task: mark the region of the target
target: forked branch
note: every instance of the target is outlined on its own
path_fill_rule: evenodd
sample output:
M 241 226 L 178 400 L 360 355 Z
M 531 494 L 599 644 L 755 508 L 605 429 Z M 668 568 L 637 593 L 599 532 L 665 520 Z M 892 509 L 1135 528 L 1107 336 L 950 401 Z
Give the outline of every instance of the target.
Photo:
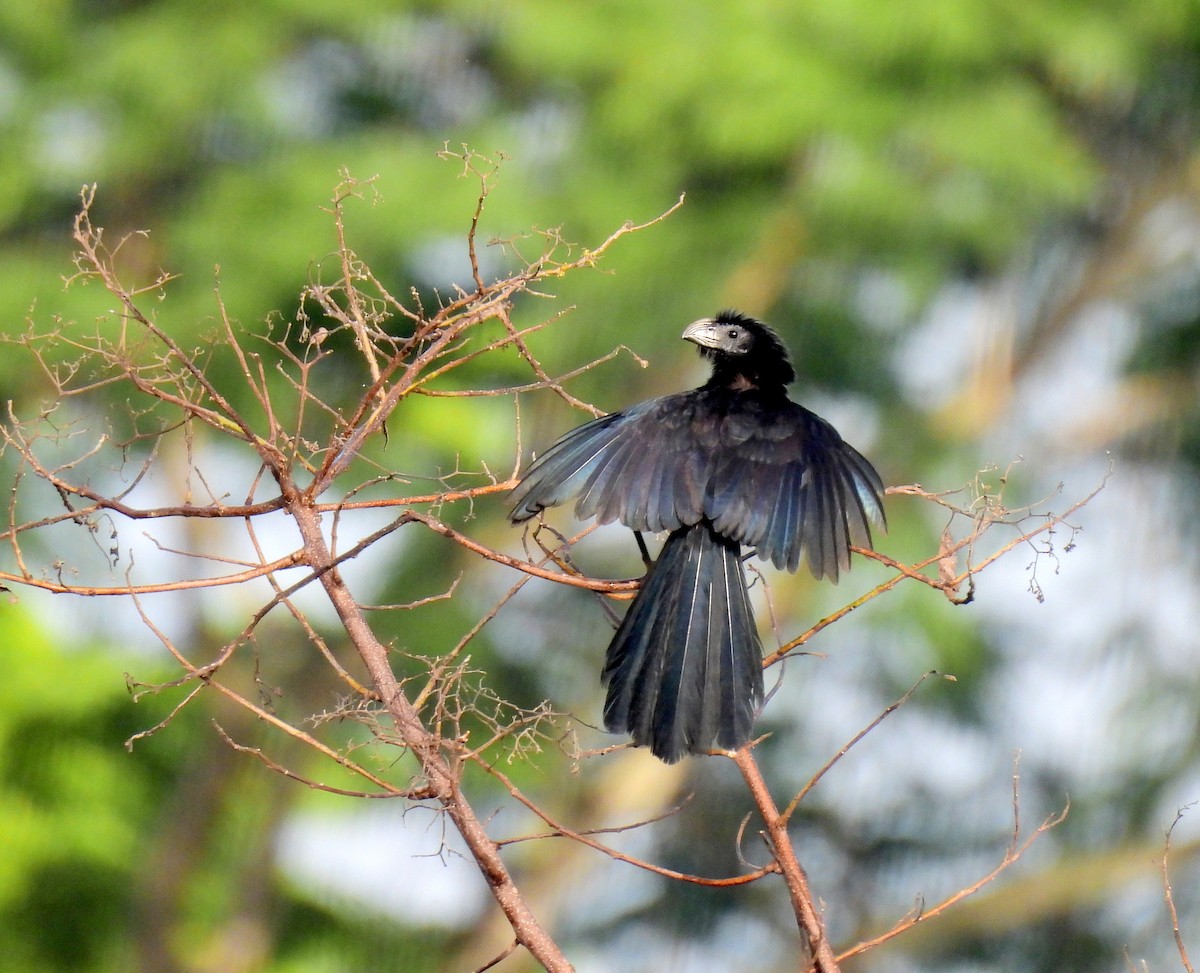
M 86 187 L 73 233 L 78 249 L 75 279 L 97 281 L 116 301 L 118 312 L 83 330 L 61 323 L 19 338 L 60 403 L 110 419 L 77 448 L 80 429 L 49 409 L 24 422 L 10 409 L 2 446 L 13 459 L 6 542 L 13 564 L 0 569 L 0 583 L 84 596 L 127 597 L 177 667 L 178 677 L 157 685 L 130 684 L 135 693 L 168 692 L 179 698 L 158 724 L 130 738 L 130 745 L 169 726 L 185 708 L 209 697 L 252 717 L 352 781 L 348 788 L 288 766 L 266 746 L 249 746 L 218 725 L 226 745 L 305 787 L 348 796 L 427 802 L 453 822 L 511 929 L 489 945 L 487 970 L 522 946 L 548 971 L 570 970 L 565 954 L 536 916 L 501 853 L 508 845 L 537 840 L 568 841 L 665 879 L 714 888 L 741 886 L 778 873 L 786 884 L 799 929 L 818 973 L 837 973 L 839 963 L 942 911 L 1000 874 L 1051 821 L 1022 843 L 1014 782 L 1014 833 L 1002 864 L 978 883 L 868 942 L 836 955 L 787 829 L 796 808 L 825 771 L 895 708 L 889 708 L 845 747 L 780 811 L 749 746 L 731 755 L 762 818 L 770 860 L 736 875 L 705 878 L 613 849 L 601 835 L 651 824 L 662 816 L 597 828 L 572 827 L 498 769 L 498 756 L 526 758 L 548 744 L 549 708 L 521 709 L 489 693 L 470 661 L 471 649 L 505 604 L 533 577 L 622 599 L 638 589 L 637 579 L 601 579 L 581 571 L 571 551 L 583 536 L 527 533 L 527 557 L 516 557 L 472 535 L 466 524 L 475 501 L 511 489 L 514 477 L 494 474 L 483 457 L 468 470 L 398 473 L 374 450 L 401 421 L 411 396 L 485 400 L 543 390 L 592 415 L 600 411 L 570 390 L 569 381 L 627 351 L 623 347 L 562 374 L 551 375 L 529 345 L 529 336 L 560 321 L 560 312 L 532 324 L 517 324 L 513 303 L 539 286 L 596 265 L 621 238 L 654 226 L 680 208 L 683 197 L 651 220 L 625 223 L 592 248 L 570 247 L 552 230 L 503 244 L 515 270 L 489 281 L 480 262 L 479 233 L 499 161 L 466 151 L 450 153 L 480 185 L 465 241 L 471 277 L 427 311 L 415 291 L 399 299 L 350 246 L 345 208 L 375 189 L 345 174 L 330 207 L 337 247 L 332 280 L 309 282 L 296 321 L 243 334 L 216 291 L 217 329 L 207 345 L 191 350 L 147 307 L 170 286 L 170 273 L 133 286 L 117 268 L 123 240 L 111 246 L 91 219 L 96 187 Z M 459 595 L 458 579 L 381 605 L 369 605 L 352 591 L 342 570 L 400 529 L 435 535 L 444 548 L 518 572 L 514 582 L 445 642 L 409 654 L 385 643 L 371 623 L 386 611 L 413 613 Z M 996 498 L 962 503 L 911 486 L 891 490 L 946 507 L 955 526 L 937 551 L 911 565 L 861 550 L 890 569 L 892 577 L 775 650 L 763 663 L 778 661 L 823 629 L 908 578 L 964 602 L 976 575 L 1009 551 L 1038 543 L 1091 498 L 1029 526 L 1030 512 L 1006 511 Z M 119 585 L 76 575 L 56 556 L 58 531 L 76 530 L 103 550 L 109 572 L 127 552 L 119 533 L 130 525 L 187 524 L 200 520 L 239 525 L 250 552 L 152 538 L 155 552 L 184 566 L 174 580 L 138 580 L 132 566 Z M 323 711 L 288 716 L 238 683 L 237 664 L 248 656 L 257 689 L 265 626 L 277 620 L 288 625 L 341 697 Z M 253 581 L 265 592 L 238 633 L 205 654 L 176 642 L 155 619 L 146 596 L 248 585 Z M 499 783 L 508 802 L 535 814 L 539 833 L 500 840 L 476 810 L 464 774 L 475 766 Z M 496 388 L 449 388 L 445 379 L 470 374 L 466 366 L 509 350 L 524 373 Z M 203 468 L 214 440 L 233 446 L 250 470 L 248 488 L 227 489 Z M 141 503 L 142 489 L 167 458 L 187 469 L 177 502 Z M 323 592 L 346 638 L 341 646 L 305 615 L 296 598 L 305 589 Z M 1015 525 L 1017 537 L 984 554 L 980 543 L 990 528 Z M 351 534 L 353 514 L 386 509 L 386 523 Z M 24 516 L 29 488 L 41 490 L 54 509 Z M 347 743 L 328 728 L 349 723 L 362 735 Z M 340 330 L 344 354 L 328 338 Z

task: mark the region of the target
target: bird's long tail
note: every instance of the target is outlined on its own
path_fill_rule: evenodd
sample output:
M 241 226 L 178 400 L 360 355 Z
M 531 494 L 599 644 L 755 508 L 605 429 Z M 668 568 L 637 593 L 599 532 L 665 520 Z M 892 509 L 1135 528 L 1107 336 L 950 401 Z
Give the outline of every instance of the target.
M 604 714 L 609 731 L 630 733 L 637 744 L 646 745 L 662 760 L 672 763 L 688 752 L 705 752 L 715 745 L 732 750 L 748 742 L 763 695 L 762 654 L 740 558 L 740 545 L 715 533 L 707 521 L 672 531 L 610 644 L 603 674 L 608 690 Z

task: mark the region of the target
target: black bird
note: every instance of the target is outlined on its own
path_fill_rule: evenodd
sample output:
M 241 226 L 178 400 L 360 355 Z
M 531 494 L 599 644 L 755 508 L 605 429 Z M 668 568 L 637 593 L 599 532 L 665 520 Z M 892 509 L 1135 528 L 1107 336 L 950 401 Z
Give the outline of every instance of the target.
M 791 572 L 804 560 L 815 577 L 835 580 L 849 566 L 851 545 L 870 547 L 872 521 L 884 527 L 882 482 L 876 470 L 823 419 L 787 398 L 786 385 L 796 378 L 786 348 L 771 327 L 729 309 L 689 325 L 683 333 L 713 365 L 708 383 L 692 391 L 656 398 L 590 422 L 566 434 L 536 460 L 513 491 L 510 518 L 516 524 L 577 496 L 576 515 L 605 523 L 617 520 L 634 531 L 671 532 L 608 648 L 603 676 L 608 688 L 604 713 L 607 729 L 629 734 L 667 763 L 713 746 L 734 750 L 749 741 L 763 696 L 762 654 L 742 565 L 742 545 Z

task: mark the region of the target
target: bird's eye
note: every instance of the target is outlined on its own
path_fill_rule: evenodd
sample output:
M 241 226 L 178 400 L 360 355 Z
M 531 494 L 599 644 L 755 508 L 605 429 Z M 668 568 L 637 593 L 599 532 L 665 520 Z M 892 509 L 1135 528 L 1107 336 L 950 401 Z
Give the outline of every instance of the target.
M 729 339 L 735 340 L 740 337 L 740 333 L 739 329 L 735 328 L 731 328 L 726 332 Z

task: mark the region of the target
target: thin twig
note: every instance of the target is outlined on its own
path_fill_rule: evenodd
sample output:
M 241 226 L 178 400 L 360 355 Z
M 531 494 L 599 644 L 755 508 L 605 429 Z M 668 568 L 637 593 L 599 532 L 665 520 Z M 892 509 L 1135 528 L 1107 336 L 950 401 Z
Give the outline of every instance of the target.
M 898 699 L 886 707 L 870 723 L 857 733 L 846 743 L 814 774 L 789 803 L 780 816 L 784 822 L 789 820 L 803 800 L 834 765 L 840 761 L 848 752 L 893 713 L 907 703 L 921 685 L 931 676 L 940 675 L 949 680 L 954 680 L 953 676 L 939 673 L 935 670 L 930 670 L 922 675 L 913 686 Z
M 484 769 L 501 783 L 511 795 L 552 829 L 550 834 L 525 837 L 511 840 L 529 840 L 533 837 L 543 838 L 564 837 L 596 850 L 613 859 L 669 879 L 706 887 L 728 887 L 749 884 L 778 871 L 776 864 L 772 862 L 741 875 L 722 878 L 710 878 L 681 872 L 663 867 L 621 852 L 592 838 L 591 834 L 600 832 L 574 830 L 557 821 L 539 805 L 525 795 L 506 775 L 493 765 L 480 762 Z M 609 832 L 627 831 L 642 827 L 660 818 L 655 818 L 603 830 Z M 668 814 L 674 814 L 677 809 L 672 809 Z
M 918 924 L 940 915 L 993 881 L 1018 860 L 1040 836 L 1065 820 L 1069 810 L 1069 803 L 1059 812 L 1044 819 L 1035 831 L 1022 841 L 1019 796 L 1019 774 L 1014 767 L 1012 779 L 1012 798 L 1013 826 L 1009 842 L 1002 858 L 996 867 L 976 881 L 950 895 L 933 907 L 924 907 L 900 920 L 889 930 L 840 953 L 837 957 L 839 962 L 868 951 L 906 932 Z
M 1195 973 L 1184 940 L 1174 899 L 1168 864 L 1173 833 L 1186 811 L 1195 805 L 1189 805 L 1178 810 L 1172 823 L 1165 833 L 1163 853 L 1160 865 L 1165 899 L 1171 921 L 1173 937 L 1183 966 L 1187 973 Z

